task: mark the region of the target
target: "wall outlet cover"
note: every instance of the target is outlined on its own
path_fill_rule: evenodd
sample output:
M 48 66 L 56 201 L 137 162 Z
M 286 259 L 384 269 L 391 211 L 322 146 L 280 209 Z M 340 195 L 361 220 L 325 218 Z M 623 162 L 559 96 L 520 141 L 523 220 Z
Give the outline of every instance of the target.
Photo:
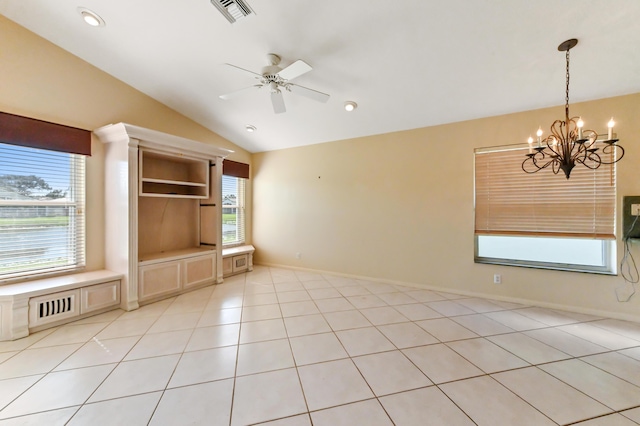
M 639 239 L 640 237 L 640 217 L 632 215 L 631 208 L 632 204 L 640 204 L 640 196 L 623 196 L 623 216 L 621 232 L 624 239 L 628 238 Z M 635 223 L 635 226 L 631 226 Z

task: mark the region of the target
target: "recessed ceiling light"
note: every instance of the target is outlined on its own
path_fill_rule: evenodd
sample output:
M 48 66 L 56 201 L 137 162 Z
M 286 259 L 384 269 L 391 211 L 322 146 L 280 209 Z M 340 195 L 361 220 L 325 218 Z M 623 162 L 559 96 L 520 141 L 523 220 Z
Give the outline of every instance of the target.
M 354 111 L 357 107 L 357 103 L 356 103 L 352 101 L 346 101 L 344 105 L 345 110 L 348 112 Z
M 255 126 L 251 125 L 246 125 L 245 127 L 246 131 L 252 133 L 256 131 L 257 130 Z
M 105 26 L 105 21 L 98 15 L 94 12 L 88 9 L 81 7 L 80 6 L 77 10 L 87 24 L 94 27 L 100 27 Z

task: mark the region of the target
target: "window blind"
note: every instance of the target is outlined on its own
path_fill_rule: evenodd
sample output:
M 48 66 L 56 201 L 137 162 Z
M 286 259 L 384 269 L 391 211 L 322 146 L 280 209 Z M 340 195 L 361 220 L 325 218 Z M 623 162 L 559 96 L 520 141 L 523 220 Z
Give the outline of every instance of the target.
M 77 269 L 85 265 L 85 217 L 84 213 L 85 197 L 85 156 L 6 144 L 0 144 L 0 280 L 42 273 Z
M 239 245 L 244 243 L 245 239 L 245 179 L 231 176 L 223 175 L 222 180 L 222 242 L 223 246 Z
M 570 179 L 566 179 L 561 172 L 556 175 L 549 168 L 533 174 L 524 173 L 521 166 L 527 152 L 526 148 L 516 149 L 475 150 L 475 233 L 490 235 L 516 235 L 594 238 L 599 239 L 615 239 L 616 165 L 603 165 L 594 171 L 578 163 L 572 171 Z

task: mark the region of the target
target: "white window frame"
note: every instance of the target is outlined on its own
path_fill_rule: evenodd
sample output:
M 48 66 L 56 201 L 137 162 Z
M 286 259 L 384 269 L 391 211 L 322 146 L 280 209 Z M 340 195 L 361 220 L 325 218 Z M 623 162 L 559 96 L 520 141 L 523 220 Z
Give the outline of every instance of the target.
M 245 205 L 246 183 L 246 179 L 232 176 L 223 175 L 222 192 L 223 199 L 221 209 L 221 213 L 223 218 L 222 223 L 222 247 L 229 248 L 242 245 L 246 242 L 246 222 Z M 224 209 L 228 208 L 234 208 L 236 211 L 236 219 L 235 238 L 232 240 L 225 241 L 225 236 Z M 224 205 L 225 185 L 225 180 L 235 180 L 235 192 L 237 195 L 236 200 L 236 204 L 232 205 Z
M 563 237 L 552 238 L 538 237 L 513 236 L 475 235 L 475 263 L 493 264 L 534 268 L 616 275 L 616 240 L 592 239 L 594 240 Z M 573 259 L 579 250 L 583 250 L 584 258 L 591 259 L 588 261 L 577 261 Z M 565 243 L 564 253 L 554 252 L 553 248 Z
M 566 236 L 540 236 L 520 235 L 514 232 L 514 235 L 484 234 L 474 234 L 474 263 L 480 263 L 579 272 L 613 275 L 617 275 L 616 262 L 616 239 L 578 238 Z M 475 153 L 518 149 L 522 150 L 523 146 L 516 146 L 477 149 Z M 582 251 L 582 259 L 576 260 L 576 254 Z M 552 173 L 552 170 L 543 170 L 538 173 Z M 553 175 L 558 179 L 565 179 L 562 175 Z M 475 203 L 476 190 L 474 181 L 474 209 Z M 615 228 L 615 211 L 613 219 Z
M 66 254 L 54 262 L 47 258 L 39 263 L 35 259 L 20 261 L 19 254 L 14 258 L 8 257 L 0 258 L 0 283 L 5 283 L 63 273 L 73 272 L 84 269 L 86 256 L 85 205 L 85 191 L 86 161 L 85 156 L 76 154 L 49 151 L 40 149 L 0 144 L 0 149 L 4 149 L 5 156 L 12 147 L 22 154 L 14 159 L 7 156 L 2 163 L 10 170 L 5 174 L 37 175 L 42 169 L 42 165 L 38 165 L 46 160 L 47 155 L 68 156 L 70 165 L 59 171 L 69 172 L 68 178 L 69 186 L 66 190 L 67 196 L 62 199 L 48 199 L 36 196 L 30 198 L 10 199 L 0 189 L 0 209 L 7 207 L 31 207 L 66 209 L 69 219 L 68 223 L 56 238 L 55 243 L 58 247 L 62 246 L 66 247 Z M 18 236 L 20 232 L 12 232 L 10 223 L 4 225 L 0 222 L 0 233 L 9 241 L 9 236 Z M 27 239 L 27 246 L 38 248 L 38 244 L 45 243 L 44 239 L 34 238 Z M 47 173 L 51 174 L 56 172 L 52 163 L 46 164 Z M 23 233 L 26 235 L 38 226 L 38 221 L 30 224 L 31 230 Z M 18 262 L 17 266 L 11 267 L 12 262 Z M 0 249 L 4 246 L 0 240 Z

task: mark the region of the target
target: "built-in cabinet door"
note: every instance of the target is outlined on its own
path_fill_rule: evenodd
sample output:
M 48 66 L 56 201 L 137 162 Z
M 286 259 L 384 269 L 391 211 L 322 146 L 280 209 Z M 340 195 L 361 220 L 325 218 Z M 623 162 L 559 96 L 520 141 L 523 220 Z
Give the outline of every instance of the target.
M 105 308 L 117 305 L 120 303 L 120 281 L 118 280 L 82 288 L 81 287 L 80 313 L 83 314 L 99 310 Z
M 215 255 L 208 255 L 185 259 L 184 262 L 184 282 L 183 287 L 186 288 L 207 282 L 207 281 L 211 282 L 214 280 L 216 273 L 216 259 Z
M 139 269 L 139 290 L 138 299 L 142 301 L 179 291 L 181 288 L 181 261 L 175 261 L 171 262 L 166 262 L 142 266 Z
M 223 259 L 223 275 L 228 275 L 233 273 L 233 261 L 232 257 L 226 257 L 224 258 Z

